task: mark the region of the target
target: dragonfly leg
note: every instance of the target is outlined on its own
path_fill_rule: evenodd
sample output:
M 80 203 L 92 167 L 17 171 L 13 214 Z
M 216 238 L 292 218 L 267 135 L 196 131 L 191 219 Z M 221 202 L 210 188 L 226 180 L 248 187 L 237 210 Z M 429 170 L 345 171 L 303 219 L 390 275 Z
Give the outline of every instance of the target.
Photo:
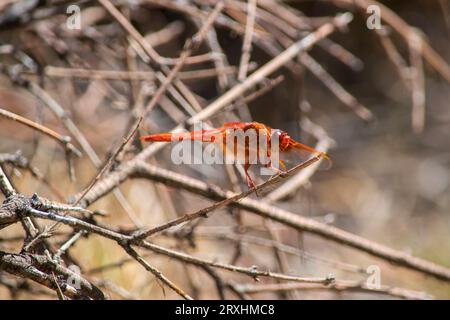
M 279 163 L 283 170 L 281 171 L 285 172 L 287 168 L 285 164 L 282 160 L 279 160 Z
M 244 164 L 244 169 L 246 177 L 246 180 L 247 184 L 250 189 L 252 188 L 256 188 L 256 186 L 253 181 L 248 172 L 248 170 L 250 166 L 250 164 Z

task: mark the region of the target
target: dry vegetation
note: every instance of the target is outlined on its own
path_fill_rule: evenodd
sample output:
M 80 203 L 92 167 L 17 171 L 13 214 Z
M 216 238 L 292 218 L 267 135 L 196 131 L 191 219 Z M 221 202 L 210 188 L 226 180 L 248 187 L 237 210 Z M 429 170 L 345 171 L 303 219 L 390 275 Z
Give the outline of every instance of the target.
M 0 2 L 0 186 L 0 299 L 108 299 L 220 298 L 235 299 L 450 298 L 450 107 L 450 31 L 449 0 L 417 1 L 325 0 L 321 1 L 229 0 L 160 0 L 4 0 Z M 267 177 L 258 178 L 258 195 L 247 189 L 241 166 L 172 164 L 169 144 L 139 142 L 139 135 L 191 128 L 199 120 L 214 128 L 231 121 L 258 121 L 287 131 L 295 138 L 330 154 L 334 165 L 326 171 L 314 157 L 267 182 Z M 379 7 L 384 28 L 370 31 L 366 25 L 368 6 Z M 81 8 L 81 30 L 67 28 L 67 6 L 75 4 Z M 366 281 L 372 271 L 380 271 L 381 286 Z

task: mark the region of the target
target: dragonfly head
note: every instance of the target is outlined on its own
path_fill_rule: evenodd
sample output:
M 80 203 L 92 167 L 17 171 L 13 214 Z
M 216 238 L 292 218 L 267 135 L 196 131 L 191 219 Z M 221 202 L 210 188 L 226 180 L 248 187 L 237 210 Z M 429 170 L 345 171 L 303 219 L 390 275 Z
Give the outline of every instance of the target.
M 279 142 L 279 146 L 281 150 L 285 150 L 289 145 L 291 140 L 291 137 L 285 132 L 278 129 L 276 129 L 274 134 L 277 136 L 278 136 Z

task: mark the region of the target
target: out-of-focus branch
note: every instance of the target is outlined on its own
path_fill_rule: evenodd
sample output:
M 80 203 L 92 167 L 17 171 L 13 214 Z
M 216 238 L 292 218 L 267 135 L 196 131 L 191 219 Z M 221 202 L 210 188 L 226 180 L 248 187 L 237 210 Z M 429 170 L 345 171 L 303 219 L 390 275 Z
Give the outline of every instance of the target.
M 312 47 L 317 42 L 326 37 L 338 28 L 345 26 L 352 20 L 353 16 L 349 13 L 345 13 L 338 16 L 334 19 L 332 23 L 327 23 L 294 44 L 251 74 L 243 83 L 236 85 L 195 116 L 190 119 L 187 123 L 194 123 L 208 118 L 240 96 L 247 90 L 260 82 L 294 58 L 301 52 L 306 51 Z
M 152 81 L 156 81 L 155 73 L 150 71 L 134 71 L 112 70 L 108 70 L 73 68 L 67 68 L 51 66 L 47 66 L 44 70 L 44 75 L 48 77 L 57 78 L 77 78 L 84 79 L 107 80 L 131 80 Z M 219 71 L 216 69 L 201 69 L 193 71 L 183 71 L 179 72 L 177 78 L 181 80 L 191 80 L 208 79 L 217 76 Z M 221 72 L 227 75 L 236 73 L 236 67 L 232 66 L 222 68 L 220 71 Z
M 0 116 L 4 117 L 11 120 L 16 121 L 28 127 L 40 132 L 45 135 L 55 140 L 63 146 L 67 151 L 72 153 L 79 157 L 81 156 L 81 152 L 70 143 L 70 137 L 61 135 L 53 130 L 35 122 L 7 110 L 0 108 Z
M 425 86 L 425 77 L 422 57 L 423 55 L 423 40 L 415 33 L 413 33 L 409 38 L 409 46 L 411 67 L 410 71 L 411 79 L 412 113 L 412 127 L 416 134 L 423 132 L 425 124 L 426 101 Z
M 297 290 L 329 290 L 337 292 L 361 292 L 373 294 L 380 294 L 402 299 L 421 300 L 428 300 L 434 297 L 424 292 L 415 291 L 402 288 L 385 286 L 373 287 L 368 285 L 363 281 L 354 281 L 338 280 L 325 287 L 314 284 L 289 283 L 273 284 L 243 284 L 245 285 L 236 284 L 235 289 L 245 294 L 265 292 L 273 292 Z
M 160 65 L 173 65 L 177 64 L 180 60 L 170 58 L 162 57 L 145 39 L 139 32 L 138 30 L 134 28 L 131 24 L 109 0 L 97 0 L 114 18 L 131 36 L 145 51 L 148 56 L 154 61 Z M 198 61 L 195 56 L 190 60 L 187 56 L 185 63 L 197 63 Z
M 419 38 L 421 43 L 423 57 L 446 81 L 450 82 L 450 66 L 429 44 L 414 28 L 409 25 L 393 11 L 383 4 L 378 1 L 372 0 L 327 0 L 339 4 L 344 4 L 351 7 L 356 5 L 366 12 L 368 7 L 374 5 L 380 8 L 380 17 L 398 33 L 402 36 L 407 44 L 412 34 L 414 34 Z
M 346 90 L 316 61 L 309 55 L 306 53 L 299 56 L 300 62 L 324 84 L 339 100 L 351 109 L 361 118 L 366 121 L 370 121 L 373 120 L 373 115 L 371 111 L 363 105 L 352 95 Z
M 243 42 L 241 58 L 239 66 L 238 78 L 239 82 L 245 80 L 247 74 L 251 51 L 254 24 L 257 4 L 257 0 L 249 0 L 247 10 L 247 20 L 244 38 Z
M 164 81 L 158 89 L 153 96 L 151 100 L 145 109 L 143 116 L 145 117 L 153 108 L 158 102 L 162 96 L 171 84 L 175 78 L 178 73 L 185 64 L 187 60 L 191 55 L 194 50 L 199 47 L 207 33 L 208 30 L 214 22 L 217 16 L 223 8 L 223 3 L 219 1 L 215 8 L 210 15 L 205 23 L 197 33 L 189 40 L 185 43 L 184 48 L 177 62 L 174 67 L 170 71 Z

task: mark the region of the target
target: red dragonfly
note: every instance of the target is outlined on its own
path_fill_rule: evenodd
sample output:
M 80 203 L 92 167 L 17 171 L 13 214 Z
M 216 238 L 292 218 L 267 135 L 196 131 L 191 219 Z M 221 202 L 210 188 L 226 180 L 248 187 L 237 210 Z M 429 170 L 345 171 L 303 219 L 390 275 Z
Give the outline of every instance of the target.
M 279 129 L 273 129 L 261 123 L 255 122 L 229 122 L 218 128 L 211 129 L 177 133 L 162 133 L 143 136 L 139 139 L 143 141 L 156 142 L 170 142 L 186 140 L 192 140 L 204 142 L 215 143 L 219 145 L 225 154 L 229 153 L 243 164 L 246 177 L 246 181 L 249 188 L 254 188 L 255 185 L 248 172 L 251 165 L 257 163 L 261 164 L 278 172 L 283 171 L 274 166 L 272 162 L 266 159 L 271 159 L 272 145 L 277 145 L 275 151 L 285 154 L 293 150 L 301 151 L 302 150 L 329 159 L 327 154 L 296 141 L 289 136 L 286 132 Z M 282 160 L 277 161 L 284 170 L 286 166 Z M 266 157 L 264 162 L 263 157 Z

